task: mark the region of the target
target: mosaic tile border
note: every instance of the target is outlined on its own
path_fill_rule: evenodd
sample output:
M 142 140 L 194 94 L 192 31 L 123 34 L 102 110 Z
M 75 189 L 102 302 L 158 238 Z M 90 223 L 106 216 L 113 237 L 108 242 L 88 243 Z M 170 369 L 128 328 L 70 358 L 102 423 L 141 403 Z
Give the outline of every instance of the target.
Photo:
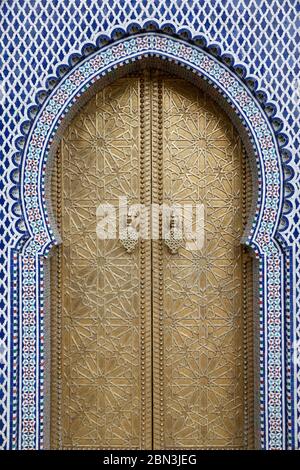
M 85 47 L 85 54 L 90 54 L 69 70 L 66 66 L 60 69 L 63 76 L 58 83 L 51 78 L 48 84 L 53 88 L 51 92 L 38 92 L 37 102 L 30 110 L 33 120 L 31 127 L 29 121 L 24 123 L 23 130 L 29 134 L 17 140 L 21 151 L 14 156 L 17 164 L 21 161 L 21 176 L 19 184 L 18 167 L 12 172 L 12 181 L 16 183 L 10 195 L 14 199 L 13 212 L 18 218 L 19 237 L 13 250 L 21 252 L 18 277 L 23 292 L 22 303 L 20 298 L 21 326 L 16 326 L 15 334 L 22 346 L 17 367 L 21 381 L 13 391 L 11 397 L 12 409 L 18 410 L 12 415 L 10 441 L 12 448 L 35 448 L 43 446 L 39 424 L 43 415 L 42 372 L 42 346 L 43 334 L 41 322 L 43 318 L 42 288 L 43 258 L 57 241 L 49 220 L 45 197 L 45 177 L 47 156 L 60 122 L 78 99 L 93 83 L 116 67 L 143 57 L 154 56 L 173 61 L 197 73 L 225 97 L 247 130 L 257 159 L 258 179 L 258 204 L 252 227 L 246 241 L 255 251 L 260 260 L 261 386 L 261 446 L 267 448 L 285 448 L 285 382 L 283 317 L 284 297 L 283 275 L 285 263 L 283 251 L 276 238 L 283 201 L 283 159 L 287 165 L 290 155 L 283 149 L 287 142 L 286 136 L 281 132 L 282 124 L 275 116 L 276 110 L 273 104 L 268 102 L 264 93 L 257 90 L 257 84 L 253 78 L 247 78 L 245 68 L 239 65 L 234 67 L 231 57 L 223 55 L 219 60 L 219 49 L 215 46 L 207 47 L 202 37 L 195 38 L 194 42 L 160 33 L 148 32 L 126 37 L 104 46 L 95 52 L 91 52 L 95 46 L 90 44 Z M 101 38 L 102 43 L 107 42 L 107 38 Z M 40 293 L 36 297 L 37 286 Z M 286 153 L 284 158 L 279 154 Z

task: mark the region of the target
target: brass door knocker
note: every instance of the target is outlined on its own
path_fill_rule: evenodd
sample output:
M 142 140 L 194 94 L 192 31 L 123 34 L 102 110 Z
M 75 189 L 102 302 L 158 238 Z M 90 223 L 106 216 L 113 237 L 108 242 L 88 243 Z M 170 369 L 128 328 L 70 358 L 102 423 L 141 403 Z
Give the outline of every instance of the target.
M 134 226 L 132 224 L 133 219 L 131 214 L 128 212 L 126 217 L 126 221 L 125 228 L 120 229 L 120 241 L 127 253 L 132 253 L 138 243 L 138 233 Z
M 172 254 L 177 254 L 180 247 L 182 243 L 182 228 L 180 225 L 181 218 L 176 217 L 176 216 L 173 211 L 170 216 L 170 225 L 169 229 L 165 235 L 164 237 L 164 241 L 169 250 Z

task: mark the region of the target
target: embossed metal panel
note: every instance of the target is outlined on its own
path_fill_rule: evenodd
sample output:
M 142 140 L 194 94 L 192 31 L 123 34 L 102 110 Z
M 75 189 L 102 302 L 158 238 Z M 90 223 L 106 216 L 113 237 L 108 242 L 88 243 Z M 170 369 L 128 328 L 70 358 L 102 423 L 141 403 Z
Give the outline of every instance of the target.
M 142 80 L 135 78 L 122 79 L 100 91 L 76 117 L 69 127 L 62 142 L 61 161 L 58 165 L 61 176 L 61 189 L 60 228 L 63 242 L 60 250 L 58 272 L 59 292 L 51 297 L 60 296 L 60 304 L 57 312 L 53 312 L 53 322 L 58 315 L 60 324 L 52 329 L 53 344 L 54 378 L 52 399 L 52 436 L 53 446 L 65 448 L 129 448 L 136 449 L 151 446 L 152 433 L 151 408 L 151 376 L 150 313 L 151 273 L 149 242 L 142 242 L 138 250 L 131 254 L 126 252 L 118 240 L 101 240 L 96 235 L 97 222 L 96 211 L 100 203 L 118 205 L 119 196 L 127 196 L 132 204 L 148 198 L 142 187 L 149 177 L 149 153 L 145 157 L 142 151 L 144 136 L 143 128 L 144 116 L 142 90 Z
M 153 351 L 154 377 L 154 447 L 163 449 L 182 448 L 239 448 L 252 446 L 252 432 L 248 416 L 252 416 L 252 396 L 250 371 L 252 367 L 252 351 L 247 351 L 246 324 L 250 304 L 249 285 L 243 284 L 250 275 L 251 262 L 243 251 L 240 240 L 243 232 L 246 195 L 243 189 L 243 177 L 245 172 L 241 142 L 233 126 L 223 112 L 204 92 L 180 79 L 159 79 L 153 86 L 157 91 L 157 127 L 164 131 L 158 134 L 154 155 L 159 175 L 153 183 L 156 187 L 155 197 L 157 201 L 173 205 L 191 205 L 204 204 L 204 242 L 201 249 L 190 249 L 183 243 L 177 253 L 172 254 L 161 241 L 155 243 L 156 247 L 153 251 L 154 274 L 153 315 L 154 327 L 153 336 L 155 347 Z
M 142 74 L 120 79 L 98 92 L 73 120 L 64 136 L 53 174 L 52 201 L 63 243 L 51 260 L 52 306 L 52 446 L 62 448 L 162 448 L 245 448 L 252 446 L 253 413 L 252 317 L 252 262 L 240 243 L 248 207 L 250 179 L 240 139 L 228 118 L 205 93 L 184 80 L 147 71 Z M 204 204 L 204 243 L 201 249 L 187 248 L 184 242 L 173 253 L 162 239 L 162 225 L 159 230 L 159 240 L 142 240 L 128 253 L 120 240 L 100 240 L 96 233 L 98 204 L 105 202 L 117 206 L 119 196 L 126 196 L 130 203 Z

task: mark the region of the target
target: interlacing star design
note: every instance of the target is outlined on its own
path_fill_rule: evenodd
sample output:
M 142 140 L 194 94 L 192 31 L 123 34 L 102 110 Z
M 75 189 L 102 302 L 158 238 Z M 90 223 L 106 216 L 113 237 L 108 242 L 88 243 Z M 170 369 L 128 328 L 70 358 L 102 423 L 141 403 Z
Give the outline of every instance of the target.
M 173 80 L 164 97 L 168 111 L 164 124 L 167 137 L 164 142 L 165 162 L 165 196 L 174 203 L 205 204 L 205 238 L 203 250 L 190 251 L 182 247 L 175 259 L 170 255 L 165 264 L 164 281 L 166 297 L 167 314 L 165 318 L 165 366 L 167 394 L 166 411 L 167 419 L 173 420 L 172 430 L 167 435 L 168 444 L 174 448 L 193 443 L 196 447 L 198 442 L 208 447 L 216 443 L 235 446 L 242 442 L 243 428 L 243 371 L 237 364 L 243 364 L 242 347 L 243 342 L 241 300 L 241 256 L 240 239 L 242 232 L 241 206 L 242 198 L 241 171 L 242 160 L 241 143 L 231 124 L 224 117 L 218 106 L 207 99 L 198 90 L 188 93 L 179 81 Z
M 134 441 L 138 445 L 140 410 L 136 401 L 140 380 L 138 371 L 139 363 L 140 319 L 137 298 L 139 286 L 139 253 L 129 258 L 117 240 L 100 240 L 96 233 L 96 208 L 101 201 L 116 202 L 120 196 L 126 195 L 130 201 L 139 197 L 139 185 L 136 176 L 138 165 L 138 82 L 134 79 L 130 81 L 120 80 L 97 94 L 73 120 L 64 137 L 62 169 L 65 176 L 63 184 L 65 201 L 62 231 L 64 242 L 62 250 L 64 277 L 66 288 L 64 292 L 64 311 L 62 329 L 62 342 L 64 349 L 65 378 L 62 393 L 64 409 L 68 415 L 63 418 L 69 421 L 69 431 L 65 438 L 65 445 L 85 442 L 97 446 L 131 447 Z

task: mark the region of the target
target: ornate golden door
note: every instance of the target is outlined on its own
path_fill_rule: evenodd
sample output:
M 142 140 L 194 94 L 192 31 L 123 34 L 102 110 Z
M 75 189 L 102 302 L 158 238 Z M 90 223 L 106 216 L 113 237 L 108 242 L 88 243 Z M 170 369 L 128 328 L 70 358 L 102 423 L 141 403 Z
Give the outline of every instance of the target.
M 245 221 L 249 196 L 244 189 L 249 176 L 240 139 L 227 116 L 204 92 L 182 79 L 149 71 L 119 79 L 98 92 L 73 120 L 64 136 L 52 180 L 52 201 L 63 243 L 51 258 L 52 308 L 52 357 L 51 446 L 61 448 L 147 449 L 246 448 L 253 446 L 252 403 L 253 399 L 251 262 L 240 243 Z M 154 204 L 202 204 L 204 208 L 204 241 L 201 249 L 190 249 L 183 243 L 176 253 L 172 253 L 162 238 L 162 219 L 160 214 L 158 239 L 141 238 L 131 253 L 127 252 L 119 238 L 102 240 L 97 235 L 97 207 L 103 202 L 116 206 L 124 195 L 131 203 Z

